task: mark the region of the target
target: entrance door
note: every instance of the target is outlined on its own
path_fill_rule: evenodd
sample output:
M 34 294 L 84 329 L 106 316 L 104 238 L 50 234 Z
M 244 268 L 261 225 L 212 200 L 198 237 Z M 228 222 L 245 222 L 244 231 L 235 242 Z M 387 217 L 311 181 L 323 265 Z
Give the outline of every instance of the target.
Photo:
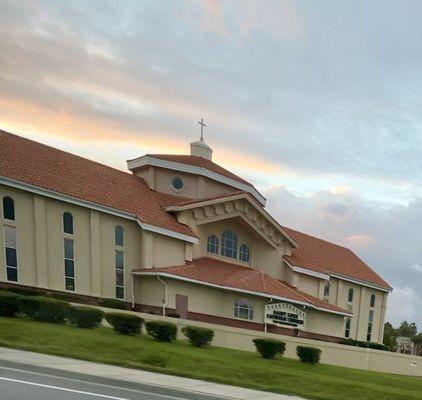
M 187 319 L 188 315 L 188 296 L 176 294 L 176 310 L 180 317 L 184 319 Z

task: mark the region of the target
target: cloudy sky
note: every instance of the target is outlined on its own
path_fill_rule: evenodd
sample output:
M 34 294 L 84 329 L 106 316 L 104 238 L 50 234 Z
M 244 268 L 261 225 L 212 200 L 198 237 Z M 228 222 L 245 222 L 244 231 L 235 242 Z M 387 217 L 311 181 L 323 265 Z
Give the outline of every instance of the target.
M 390 299 L 388 318 L 395 323 L 403 319 L 416 320 L 422 330 L 422 115 L 422 1 L 369 1 L 364 0 L 274 1 L 230 0 L 72 1 L 0 0 L 0 128 L 14 132 L 122 169 L 126 160 L 150 152 L 186 153 L 190 142 L 199 136 L 197 121 L 203 116 L 207 123 L 206 140 L 214 148 L 216 161 L 253 182 L 268 198 L 268 207 L 281 223 L 350 247 L 395 287 Z

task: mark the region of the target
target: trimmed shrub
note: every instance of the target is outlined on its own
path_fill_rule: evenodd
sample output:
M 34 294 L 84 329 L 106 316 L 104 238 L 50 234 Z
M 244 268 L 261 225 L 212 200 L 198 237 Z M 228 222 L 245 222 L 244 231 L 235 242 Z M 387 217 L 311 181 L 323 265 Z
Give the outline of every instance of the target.
M 127 305 L 122 301 L 117 299 L 107 298 L 103 299 L 102 298 L 99 302 L 99 305 L 103 307 L 110 308 L 126 310 L 127 309 Z
M 4 292 L 0 292 L 0 316 L 9 317 L 15 317 L 16 315 L 19 311 L 19 301 L 21 296 L 15 293 Z
M 42 293 L 39 291 L 33 289 L 22 287 L 6 287 L 5 290 L 12 293 L 18 294 L 22 296 L 42 296 Z
M 34 319 L 45 322 L 64 323 L 69 305 L 68 303 L 60 300 L 38 296 L 32 297 L 21 297 L 19 303 L 21 311 L 27 316 Z
M 206 346 L 210 344 L 214 336 L 214 331 L 209 329 L 192 326 L 186 326 L 182 328 L 183 334 L 188 338 L 193 347 L 202 347 Z
M 83 299 L 80 298 L 82 297 L 74 294 L 66 293 L 52 293 L 50 292 L 46 294 L 46 297 L 73 303 L 83 303 Z
M 81 328 L 89 328 L 91 329 L 99 326 L 104 316 L 103 311 L 92 307 L 80 306 L 70 306 L 68 309 L 68 316 L 69 322 Z
M 166 342 L 170 342 L 176 339 L 177 331 L 177 326 L 172 323 L 164 321 L 146 321 L 146 327 L 147 333 L 157 340 Z
M 372 342 L 361 341 L 352 339 L 348 339 L 344 341 L 343 340 L 342 344 L 364 348 L 368 348 L 380 350 L 387 350 L 387 347 L 383 344 Z
M 256 348 L 263 358 L 273 359 L 284 354 L 286 346 L 286 343 L 282 341 L 271 339 L 258 338 L 253 340 Z
M 138 316 L 130 314 L 123 313 L 114 313 L 105 313 L 105 319 L 113 326 L 113 330 L 121 334 L 129 335 L 133 335 L 140 334 L 142 326 L 144 319 Z
M 297 346 L 296 352 L 301 362 L 313 364 L 317 364 L 320 360 L 321 350 L 316 348 L 309 347 L 303 346 Z

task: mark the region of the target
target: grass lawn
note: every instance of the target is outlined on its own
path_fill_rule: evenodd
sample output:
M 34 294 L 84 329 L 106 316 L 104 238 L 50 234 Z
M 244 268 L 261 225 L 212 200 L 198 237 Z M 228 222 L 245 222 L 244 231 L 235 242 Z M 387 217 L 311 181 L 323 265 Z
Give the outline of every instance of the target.
M 174 343 L 160 343 L 144 335 L 133 337 L 119 335 L 109 328 L 99 328 L 91 331 L 64 325 L 57 325 L 21 319 L 0 317 L 0 346 L 3 346 L 123 366 L 200 379 L 286 394 L 292 394 L 311 399 L 338 400 L 397 400 L 422 399 L 422 379 L 418 378 L 364 371 L 326 365 L 307 365 L 291 359 L 267 360 L 261 358 L 258 354 L 215 347 L 204 349 L 193 348 L 188 343 L 181 341 Z

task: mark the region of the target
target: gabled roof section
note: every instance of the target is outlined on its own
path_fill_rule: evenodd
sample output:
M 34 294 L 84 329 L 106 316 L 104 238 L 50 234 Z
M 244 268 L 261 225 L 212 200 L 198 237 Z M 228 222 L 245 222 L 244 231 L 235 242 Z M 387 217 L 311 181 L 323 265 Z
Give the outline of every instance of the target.
M 197 240 L 189 227 L 178 222 L 175 217 L 164 210 L 161 205 L 184 200 L 179 197 L 155 192 L 150 190 L 142 178 L 54 148 L 4 131 L 0 131 L 0 183 L 7 184 L 31 191 L 42 189 L 45 195 L 72 202 L 76 201 L 83 202 L 88 207 L 99 207 L 104 213 L 108 211 L 117 215 L 136 220 L 146 229 L 171 236 L 174 232 L 178 238 L 193 241 Z
M 355 254 L 350 249 L 315 237 L 295 230 L 290 228 L 283 227 L 298 243 L 299 247 L 293 251 L 292 256 L 284 256 L 284 259 L 293 266 L 346 279 L 348 278 L 363 284 L 373 285 L 377 288 L 387 290 L 391 290 L 391 286 L 385 281 Z
M 212 258 L 206 257 L 196 259 L 192 262 L 182 266 L 176 266 L 160 268 L 136 270 L 132 272 L 136 275 L 147 275 L 159 276 L 188 281 L 195 283 L 243 293 L 255 295 L 276 300 L 286 301 L 316 309 L 337 314 L 352 316 L 350 312 L 295 289 L 284 282 L 276 279 L 259 270 L 241 266 Z
M 258 200 L 261 205 L 265 206 L 266 200 L 264 196 L 250 183 L 212 161 L 199 156 L 187 155 L 155 154 L 147 154 L 147 155 L 127 161 L 128 169 L 133 171 L 146 166 L 152 166 L 175 170 L 177 171 L 200 175 L 215 180 L 243 191 L 249 192 Z
M 214 207 L 218 204 L 223 204 L 228 202 L 232 202 L 235 204 L 234 208 L 239 212 L 244 219 L 248 219 L 248 212 L 252 209 L 256 211 L 255 214 L 260 216 L 260 217 L 268 226 L 272 226 L 276 231 L 294 247 L 297 247 L 298 245 L 294 238 L 262 207 L 250 193 L 242 191 L 237 191 L 239 192 L 228 193 L 201 199 L 178 201 L 178 203 L 173 205 L 168 205 L 164 208 L 169 212 L 177 212 L 205 207 Z M 258 229 L 261 224 L 257 223 L 257 218 L 253 217 L 250 225 L 251 225 Z M 246 200 L 248 207 L 236 207 L 237 202 Z

